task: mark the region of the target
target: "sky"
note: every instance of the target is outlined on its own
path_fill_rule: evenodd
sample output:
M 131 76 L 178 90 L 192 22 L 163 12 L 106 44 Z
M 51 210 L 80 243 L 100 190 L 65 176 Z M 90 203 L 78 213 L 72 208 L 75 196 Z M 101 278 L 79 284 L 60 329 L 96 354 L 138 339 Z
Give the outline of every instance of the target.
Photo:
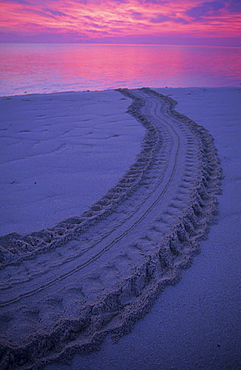
M 0 42 L 35 42 L 58 43 L 114 43 L 165 44 L 241 46 L 241 0 L 217 0 L 211 1 L 191 0 L 67 0 L 0 0 Z

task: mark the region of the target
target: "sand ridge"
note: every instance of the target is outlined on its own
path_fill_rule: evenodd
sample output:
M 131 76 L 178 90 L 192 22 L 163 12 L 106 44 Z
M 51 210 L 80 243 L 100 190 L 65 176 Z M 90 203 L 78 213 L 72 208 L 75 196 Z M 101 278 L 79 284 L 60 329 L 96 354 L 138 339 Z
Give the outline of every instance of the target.
M 2 252 L 1 321 L 6 325 L 1 337 L 2 367 L 40 368 L 56 359 L 65 360 L 76 352 L 85 353 L 96 348 L 108 333 L 118 337 L 130 329 L 135 321 L 147 312 L 154 299 L 167 284 L 173 284 L 179 280 L 181 269 L 189 266 L 193 256 L 198 252 L 198 240 L 206 234 L 217 204 L 215 196 L 219 191 L 220 167 L 211 135 L 205 130 L 186 117 L 174 111 L 175 102 L 171 99 L 145 88 L 137 90 L 118 90 L 134 100 L 128 111 L 147 128 L 141 151 L 133 164 L 115 187 L 79 217 L 64 220 L 51 229 L 47 229 L 24 236 L 11 234 L 1 237 Z

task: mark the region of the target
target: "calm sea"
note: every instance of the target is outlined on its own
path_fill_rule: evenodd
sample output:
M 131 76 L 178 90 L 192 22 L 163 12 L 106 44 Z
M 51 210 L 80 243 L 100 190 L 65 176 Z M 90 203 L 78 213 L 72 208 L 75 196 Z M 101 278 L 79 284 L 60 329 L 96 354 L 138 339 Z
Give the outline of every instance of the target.
M 241 47 L 215 47 L 181 46 L 139 45 L 105 45 L 55 44 L 0 44 L 0 96 L 29 93 L 43 93 L 64 91 L 100 90 L 124 87 L 136 88 L 145 86 L 152 87 L 205 87 L 241 86 Z

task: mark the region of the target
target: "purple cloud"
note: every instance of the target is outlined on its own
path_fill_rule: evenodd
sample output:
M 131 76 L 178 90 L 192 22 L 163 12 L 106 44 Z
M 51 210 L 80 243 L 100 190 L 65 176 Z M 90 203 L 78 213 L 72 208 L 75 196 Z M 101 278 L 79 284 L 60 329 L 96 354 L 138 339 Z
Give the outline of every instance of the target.
M 43 11 L 49 13 L 50 13 L 54 16 L 66 16 L 66 14 L 62 12 L 49 9 L 50 8 L 44 8 Z
M 241 13 L 241 1 L 239 0 L 230 0 L 227 5 L 228 10 L 232 13 Z
M 165 0 L 146 0 L 143 2 L 147 3 L 160 4 L 165 4 L 169 2 Z
M 136 12 L 132 11 L 131 13 L 133 18 L 139 20 L 145 18 L 143 14 L 144 13 Z
M 20 4 L 27 5 L 25 4 L 30 5 L 31 5 L 30 2 L 23 0 L 6 0 L 4 1 L 8 3 Z
M 166 21 L 170 20 L 170 17 L 160 14 L 158 16 L 151 18 L 150 19 L 151 22 L 156 23 L 162 23 Z
M 162 23 L 167 21 L 171 21 L 175 23 L 180 23 L 186 24 L 190 23 L 186 20 L 182 18 L 178 17 L 178 18 L 166 16 L 162 14 L 159 14 L 158 16 L 150 18 L 150 22 L 155 23 Z
M 218 1 L 206 2 L 201 3 L 201 4 L 186 11 L 185 13 L 189 16 L 196 20 L 198 20 L 206 17 L 207 16 L 213 15 L 217 15 L 221 9 L 222 9 L 225 7 L 225 3 L 223 0 L 219 1 L 221 0 Z

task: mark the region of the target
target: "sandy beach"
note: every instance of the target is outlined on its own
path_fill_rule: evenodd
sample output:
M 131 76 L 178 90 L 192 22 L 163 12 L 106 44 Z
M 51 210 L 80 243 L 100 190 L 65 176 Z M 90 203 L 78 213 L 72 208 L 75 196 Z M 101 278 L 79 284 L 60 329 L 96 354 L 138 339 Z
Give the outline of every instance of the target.
M 104 369 L 238 369 L 241 365 L 240 340 L 241 277 L 240 268 L 240 211 L 241 191 L 240 148 L 241 88 L 221 88 L 145 89 L 19 96 L 0 99 L 2 115 L 1 198 L 1 248 L 0 349 L 2 369 Z
M 130 102 L 117 92 L 111 91 L 101 92 L 65 93 L 21 96 L 1 98 L 2 133 L 1 138 L 1 173 L 2 179 L 1 218 L 0 235 L 12 232 L 27 233 L 40 230 L 46 227 L 52 227 L 58 222 L 67 217 L 78 215 L 102 197 L 119 179 L 133 162 L 140 149 L 140 143 L 144 136 L 144 128 L 126 112 Z

